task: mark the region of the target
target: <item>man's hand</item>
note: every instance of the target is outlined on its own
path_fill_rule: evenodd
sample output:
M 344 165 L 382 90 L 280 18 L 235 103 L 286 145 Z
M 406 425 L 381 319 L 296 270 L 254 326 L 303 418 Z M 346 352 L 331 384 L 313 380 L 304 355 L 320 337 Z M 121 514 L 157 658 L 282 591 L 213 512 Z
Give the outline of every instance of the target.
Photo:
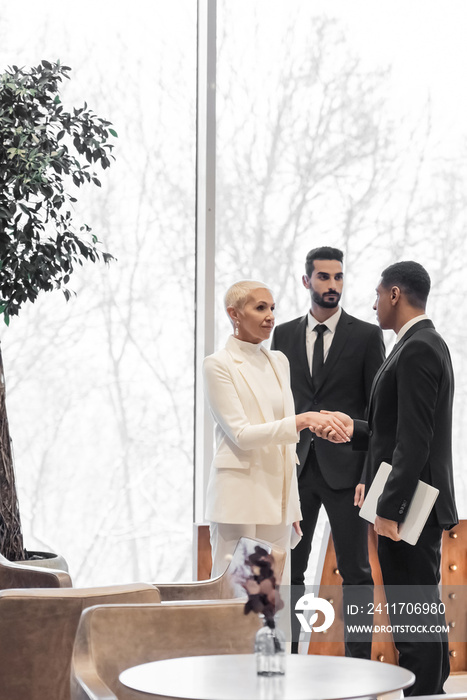
M 365 484 L 361 483 L 358 483 L 355 489 L 354 498 L 354 506 L 358 506 L 360 509 L 362 506 L 364 501 L 365 491 Z
M 296 420 L 297 430 L 299 431 L 307 427 L 319 437 L 338 443 L 349 442 L 350 439 L 344 426 L 337 416 L 331 414 L 325 415 L 321 412 L 308 412 L 296 415 Z
M 374 527 L 375 532 L 379 535 L 387 537 L 395 541 L 400 541 L 401 539 L 399 532 L 399 526 L 397 522 L 392 520 L 386 519 L 379 516 L 376 516 Z
M 353 436 L 354 428 L 354 422 L 352 418 L 348 415 L 342 412 L 338 411 L 330 411 L 322 409 L 320 413 L 334 416 L 341 421 L 341 422 L 345 427 L 347 435 L 351 438 Z

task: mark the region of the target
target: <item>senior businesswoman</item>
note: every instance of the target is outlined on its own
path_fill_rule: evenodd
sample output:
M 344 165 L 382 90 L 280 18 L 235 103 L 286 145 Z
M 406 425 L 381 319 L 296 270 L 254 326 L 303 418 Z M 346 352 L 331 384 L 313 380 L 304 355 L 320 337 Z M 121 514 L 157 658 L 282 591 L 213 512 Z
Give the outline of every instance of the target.
M 203 369 L 206 396 L 216 424 L 216 447 L 208 482 L 206 502 L 206 518 L 209 522 L 213 563 L 212 576 L 220 575 L 226 568 L 228 555 L 232 554 L 239 537 L 244 536 L 262 539 L 289 550 L 292 524 L 299 535 L 301 515 L 297 483 L 295 445 L 302 429 L 318 430 L 334 442 L 348 441 L 344 426 L 336 417 L 313 412 L 295 415 L 289 377 L 289 365 L 284 353 L 265 349 L 261 342 L 268 339 L 274 327 L 274 301 L 270 290 L 264 283 L 249 280 L 238 282 L 230 287 L 225 296 L 225 307 L 233 326 L 234 334 L 228 338 L 225 348 L 205 358 Z

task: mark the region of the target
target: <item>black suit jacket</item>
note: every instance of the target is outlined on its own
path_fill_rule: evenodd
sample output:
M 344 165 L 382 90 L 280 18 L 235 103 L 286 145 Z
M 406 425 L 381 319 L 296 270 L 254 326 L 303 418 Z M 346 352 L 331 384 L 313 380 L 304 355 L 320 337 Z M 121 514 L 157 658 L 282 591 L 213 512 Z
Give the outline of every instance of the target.
M 333 340 L 318 385 L 313 388 L 306 350 L 307 315 L 277 326 L 272 339 L 272 348 L 283 352 L 289 358 L 291 373 L 291 383 L 296 412 L 318 411 L 322 409 L 343 411 L 352 416 L 364 418 L 374 377 L 384 359 L 385 353 L 381 330 L 375 325 L 360 320 L 342 311 Z M 331 488 L 338 489 L 354 487 L 361 477 L 365 456 L 354 451 L 349 443 L 337 445 L 315 437 L 316 454 L 323 476 Z M 305 462 L 313 436 L 309 430 L 302 430 L 297 452 L 300 463 L 298 468 L 299 474 Z
M 383 364 L 375 379 L 370 398 L 368 422 L 355 420 L 353 444 L 355 449 L 368 448 L 366 485 L 370 485 L 382 461 L 390 462 L 392 470 L 378 504 L 377 513 L 382 517 L 399 522 L 403 522 L 419 478 L 440 490 L 435 506 L 435 513 L 440 526 L 448 529 L 457 523 L 457 514 L 454 497 L 451 442 L 454 381 L 450 355 L 446 344 L 429 320 L 422 320 L 410 328 Z

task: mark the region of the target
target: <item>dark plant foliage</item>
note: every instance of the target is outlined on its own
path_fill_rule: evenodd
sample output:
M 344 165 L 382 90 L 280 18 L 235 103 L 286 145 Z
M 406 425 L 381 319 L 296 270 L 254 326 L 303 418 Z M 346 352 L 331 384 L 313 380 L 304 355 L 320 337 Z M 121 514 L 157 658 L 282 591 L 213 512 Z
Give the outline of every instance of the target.
M 111 165 L 113 147 L 108 138 L 117 136 L 109 122 L 97 117 L 86 105 L 69 113 L 64 110 L 59 94 L 60 85 L 71 69 L 45 60 L 38 66 L 27 70 L 13 66 L 0 75 L 0 312 L 8 326 L 11 316 L 17 315 L 25 301 L 35 302 L 39 292 L 62 288 L 67 300 L 71 294 L 66 286 L 76 265 L 88 260 L 95 262 L 101 257 L 107 263 L 113 256 L 97 249 L 97 239 L 85 223 L 80 227 L 81 235 L 76 233 L 73 223 L 73 207 L 77 190 L 84 182 L 101 186 L 93 167 L 99 162 L 104 170 Z M 10 560 L 19 560 L 27 556 L 24 550 L 5 400 L 5 385 L 2 360 L 0 351 L 0 552 Z
M 113 145 L 108 140 L 117 135 L 109 122 L 96 116 L 86 105 L 66 112 L 59 97 L 59 88 L 64 78 L 68 79 L 69 67 L 43 60 L 40 65 L 27 70 L 13 66 L 0 75 L 0 310 L 7 325 L 11 316 L 15 316 L 26 301 L 35 301 L 40 291 L 62 288 L 68 300 L 70 293 L 66 286 L 76 265 L 82 265 L 84 260 L 95 262 L 100 258 L 107 262 L 113 257 L 97 249 L 98 241 L 85 223 L 77 234 L 73 222 L 73 205 L 76 201 L 77 188 L 86 183 L 101 184 L 94 169 L 97 162 L 104 170 L 111 165 Z

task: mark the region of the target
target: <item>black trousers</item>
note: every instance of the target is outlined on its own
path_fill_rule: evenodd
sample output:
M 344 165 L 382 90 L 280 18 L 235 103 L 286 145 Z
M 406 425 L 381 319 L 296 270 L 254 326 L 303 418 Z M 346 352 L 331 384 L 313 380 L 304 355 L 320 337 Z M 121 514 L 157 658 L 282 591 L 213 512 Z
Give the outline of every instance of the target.
M 292 611 L 295 607 L 295 602 L 305 592 L 304 579 L 311 550 L 312 541 L 321 505 L 324 505 L 330 524 L 339 571 L 343 579 L 344 623 L 346 630 L 347 613 L 348 606 L 357 604 L 359 609 L 367 610 L 369 602 L 373 600 L 373 583 L 368 554 L 368 523 L 358 516 L 359 510 L 353 504 L 355 488 L 335 490 L 329 487 L 322 475 L 313 444 L 299 478 L 299 490 L 303 519 L 301 523 L 303 534 L 301 541 L 291 553 Z M 344 636 L 346 656 L 371 659 L 371 634 L 361 641 L 351 641 L 346 632 Z M 300 626 L 292 615 L 292 652 L 297 651 Z M 359 624 L 354 616 L 348 623 Z M 368 616 L 365 616 L 364 623 L 368 622 Z
M 399 653 L 399 665 L 413 672 L 416 677 L 415 684 L 405 691 L 405 696 L 442 694 L 444 684 L 450 673 L 448 638 L 447 632 L 435 628 L 443 628 L 446 624 L 444 614 L 439 612 L 439 591 L 442 530 L 432 513 L 416 545 L 412 546 L 402 541 L 396 542 L 385 537 L 378 537 L 378 553 L 392 625 L 413 629 L 420 626 L 434 631 L 417 634 L 411 633 L 402 634 L 394 633 L 395 643 Z M 419 615 L 390 612 L 402 610 L 404 602 L 410 614 L 416 608 L 416 604 L 427 604 L 431 612 Z

